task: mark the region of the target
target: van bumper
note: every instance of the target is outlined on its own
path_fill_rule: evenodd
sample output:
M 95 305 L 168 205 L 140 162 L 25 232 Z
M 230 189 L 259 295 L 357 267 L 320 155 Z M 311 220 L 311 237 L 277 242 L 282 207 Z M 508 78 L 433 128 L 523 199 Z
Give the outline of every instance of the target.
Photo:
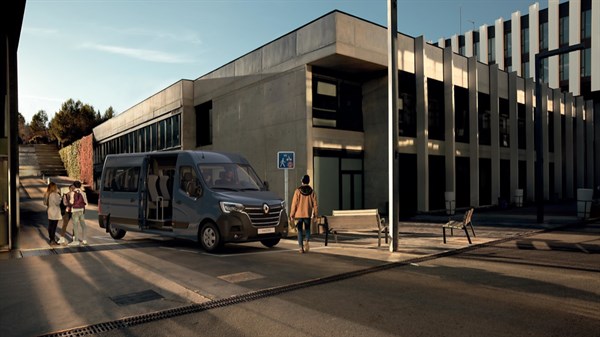
M 222 237 L 225 242 L 244 242 L 259 241 L 267 239 L 284 238 L 288 236 L 288 222 L 285 213 L 281 213 L 278 224 L 275 226 L 254 226 L 246 215 L 242 214 L 229 214 L 220 218 L 218 224 Z

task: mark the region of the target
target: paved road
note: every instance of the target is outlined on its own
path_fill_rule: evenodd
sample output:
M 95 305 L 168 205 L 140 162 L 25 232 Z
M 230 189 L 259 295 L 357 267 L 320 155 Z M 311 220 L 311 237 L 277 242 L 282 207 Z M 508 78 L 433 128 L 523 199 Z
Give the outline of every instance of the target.
M 291 336 L 600 336 L 600 224 L 593 224 L 588 226 L 544 233 L 466 252 L 460 254 L 397 267 L 360 276 L 299 289 L 272 296 L 125 328 L 97 334 L 99 336 Z

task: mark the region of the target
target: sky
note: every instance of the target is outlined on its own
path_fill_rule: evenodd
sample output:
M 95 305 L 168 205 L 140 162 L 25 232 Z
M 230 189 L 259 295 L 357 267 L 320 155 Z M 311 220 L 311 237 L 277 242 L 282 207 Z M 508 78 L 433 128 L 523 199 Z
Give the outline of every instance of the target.
M 387 26 L 387 0 L 100 0 L 27 0 L 18 50 L 19 112 L 24 115 L 27 122 L 40 110 L 44 110 L 51 120 L 63 103 L 70 99 L 91 105 L 102 114 L 111 106 L 117 115 L 182 79 L 194 80 L 336 9 L 383 26 Z M 436 41 L 440 38 L 467 31 L 485 24 L 490 25 L 499 17 L 509 20 L 512 12 L 528 13 L 528 6 L 536 1 L 525 0 L 398 0 L 398 31 L 414 37 L 423 35 L 426 41 Z M 540 8 L 547 8 L 547 0 L 540 0 Z

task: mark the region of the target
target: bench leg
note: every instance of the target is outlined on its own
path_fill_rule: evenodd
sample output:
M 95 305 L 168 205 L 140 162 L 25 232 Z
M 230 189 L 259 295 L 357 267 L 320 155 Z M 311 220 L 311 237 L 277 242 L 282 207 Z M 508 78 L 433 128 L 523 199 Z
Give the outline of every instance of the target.
M 468 231 L 468 230 L 466 226 L 463 227 L 467 237 L 469 244 L 472 244 Z
M 328 224 L 326 224 L 324 225 L 325 231 L 325 246 L 329 245 L 328 244 L 329 229 Z
M 476 237 L 474 230 L 474 229 L 471 223 L 469 223 L 470 228 L 471 226 L 471 230 L 472 232 L 474 237 Z
M 447 228 L 443 227 L 443 241 L 445 245 L 446 243 L 446 229 Z

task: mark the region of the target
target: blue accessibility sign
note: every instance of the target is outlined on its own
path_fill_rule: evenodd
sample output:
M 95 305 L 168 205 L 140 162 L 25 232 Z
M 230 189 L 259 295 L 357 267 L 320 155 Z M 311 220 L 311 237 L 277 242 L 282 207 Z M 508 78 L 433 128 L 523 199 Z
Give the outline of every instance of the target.
M 291 151 L 279 151 L 277 154 L 277 164 L 279 169 L 294 169 L 295 167 L 295 152 Z

